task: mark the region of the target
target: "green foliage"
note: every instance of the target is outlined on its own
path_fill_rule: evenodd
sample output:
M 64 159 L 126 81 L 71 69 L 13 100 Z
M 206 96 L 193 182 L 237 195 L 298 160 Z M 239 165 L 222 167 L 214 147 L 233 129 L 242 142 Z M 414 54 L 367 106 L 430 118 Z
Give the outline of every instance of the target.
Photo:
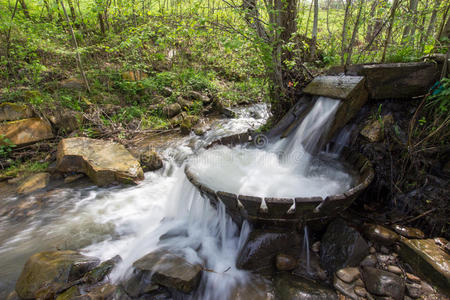
M 5 135 L 0 134 L 0 157 L 2 157 L 4 158 L 9 156 L 12 151 L 16 146 L 16 145 L 11 142 L 11 140 L 6 137 L 5 136 Z
M 438 111 L 439 112 L 443 114 L 447 114 L 449 112 L 450 104 L 450 78 L 443 78 L 440 83 L 434 91 L 431 97 L 429 97 L 429 103 L 426 105 L 435 107 Z

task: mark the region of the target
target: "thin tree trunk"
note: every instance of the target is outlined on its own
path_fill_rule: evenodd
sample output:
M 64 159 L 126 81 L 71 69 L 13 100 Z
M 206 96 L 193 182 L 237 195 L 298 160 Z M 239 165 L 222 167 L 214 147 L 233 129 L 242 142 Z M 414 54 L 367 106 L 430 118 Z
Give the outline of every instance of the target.
M 406 25 L 403 32 L 402 39 L 402 43 L 405 43 L 408 39 L 413 34 L 415 30 L 415 25 L 413 21 L 416 20 L 417 8 L 418 4 L 418 0 L 410 0 L 409 11 L 409 15 L 407 19 Z M 409 41 L 411 44 L 411 39 Z
M 348 53 L 346 63 L 346 65 L 349 65 L 351 62 L 351 58 L 353 50 L 353 47 L 359 27 L 360 19 L 363 7 L 364 7 L 364 0 L 360 0 L 359 11 L 358 9 L 357 19 L 356 19 L 352 35 L 349 45 L 348 49 Z
M 444 31 L 444 27 L 446 23 L 448 13 L 450 8 L 450 4 L 449 4 L 446 9 L 444 13 L 442 18 L 442 22 L 440 26 L 439 25 L 439 30 L 436 36 L 436 40 L 439 41 L 441 39 L 443 31 Z
M 391 8 L 389 25 L 387 33 L 387 36 L 385 40 L 385 43 L 381 60 L 382 63 L 384 63 L 386 55 L 386 53 L 390 38 L 391 38 L 392 30 L 395 18 L 395 13 L 398 7 L 400 0 L 394 0 L 392 8 Z
M 328 0 L 327 7 L 326 24 L 327 30 L 329 35 L 329 39 L 331 39 L 332 34 L 329 26 L 329 13 L 331 1 L 332 0 Z
M 88 91 L 90 94 L 90 89 L 89 84 L 84 72 L 83 65 L 81 59 L 81 57 L 78 50 L 78 46 L 77 42 L 69 17 L 67 13 L 64 5 L 63 0 L 59 0 L 68 25 L 70 32 L 72 36 L 73 45 L 75 49 L 76 53 L 76 61 L 83 80 Z
M 313 22 L 312 39 L 312 43 L 310 53 L 310 57 L 311 59 L 315 59 L 316 54 L 317 32 L 318 34 L 318 19 L 319 7 L 318 0 L 314 0 L 314 17 Z
M 309 23 L 312 10 L 313 5 L 313 1 L 311 1 L 311 2 L 308 15 L 306 26 L 305 33 L 304 35 L 307 36 L 309 27 Z
M 346 0 L 345 12 L 343 26 L 341 38 L 341 65 L 344 65 L 345 45 L 346 35 L 347 30 L 347 26 L 349 15 L 349 11 L 351 4 L 352 0 Z
M 31 17 L 27 6 L 25 0 L 19 0 L 20 4 L 21 4 L 22 10 L 26 18 L 31 19 Z
M 436 0 L 435 5 L 432 12 L 428 26 L 425 36 L 425 43 L 427 42 L 430 36 L 432 36 L 432 32 L 433 32 L 437 17 L 437 13 L 439 8 L 441 4 L 441 0 Z
M 5 56 L 7 64 L 8 71 L 7 75 L 9 79 L 9 74 L 12 73 L 11 63 L 10 62 L 9 55 L 10 45 L 10 41 L 12 26 L 12 21 L 14 20 L 15 14 L 16 14 L 19 0 L 16 0 L 13 12 L 10 20 L 10 24 L 7 32 L 6 39 L 6 47 L 5 52 L 6 50 Z M 6 81 L 9 82 L 9 80 Z
M 76 14 L 74 6 L 72 0 L 67 0 L 71 14 L 72 23 L 73 22 L 75 22 L 76 18 Z

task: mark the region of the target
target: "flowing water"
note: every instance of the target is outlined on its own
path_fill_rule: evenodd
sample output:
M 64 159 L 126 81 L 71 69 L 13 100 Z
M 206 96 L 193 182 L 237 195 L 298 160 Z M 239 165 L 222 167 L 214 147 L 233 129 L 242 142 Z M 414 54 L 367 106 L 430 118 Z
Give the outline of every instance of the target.
M 100 188 L 89 185 L 62 188 L 28 197 L 3 199 L 0 206 L 0 298 L 4 298 L 14 288 L 14 284 L 27 258 L 34 253 L 45 250 L 68 249 L 81 249 L 84 254 L 98 257 L 105 260 L 119 254 L 124 261 L 116 267 L 110 278 L 116 283 L 129 276 L 132 263 L 149 252 L 161 247 L 167 247 L 182 251 L 187 260 L 193 263 L 200 263 L 213 272 L 204 272 L 200 286 L 192 299 L 228 299 L 236 286 L 254 282 L 251 274 L 235 267 L 238 253 L 250 231 L 250 226 L 244 223 L 240 230 L 226 213 L 223 205 L 213 208 L 188 181 L 183 172 L 186 161 L 190 161 L 200 152 L 200 156 L 227 150 L 220 148 L 204 152 L 201 148 L 219 137 L 258 128 L 268 117 L 266 105 L 258 105 L 238 111 L 239 118 L 219 121 L 203 138 L 192 136 L 182 139 L 166 149 L 163 154 L 165 162 L 163 169 L 145 174 L 145 180 L 136 186 L 105 188 Z M 260 176 L 265 171 L 270 171 L 284 177 L 290 187 L 279 194 L 288 194 L 297 180 L 297 191 L 309 184 L 319 190 L 321 185 L 336 186 L 326 190 L 327 194 L 345 187 L 339 186 L 345 183 L 345 172 L 329 167 L 324 162 L 308 164 L 308 171 L 314 179 L 309 182 L 282 164 L 280 156 L 272 157 L 272 153 L 261 149 L 248 150 L 238 147 L 231 150 L 253 169 L 258 155 L 269 162 L 266 166 L 255 171 L 252 176 Z M 219 174 L 216 170 L 209 175 L 219 179 L 223 187 L 230 188 L 239 183 L 234 181 L 238 170 L 228 169 Z M 29 207 L 27 215 L 11 219 L 11 212 Z M 262 186 L 250 180 L 246 187 L 250 191 L 255 192 Z M 294 148 L 291 138 L 283 141 L 283 149 Z M 304 159 L 311 161 L 316 160 L 302 151 L 300 165 Z M 170 238 L 159 239 L 164 234 Z
M 217 191 L 224 191 L 237 194 L 264 197 L 308 197 L 319 196 L 324 198 L 329 195 L 339 194 L 347 190 L 351 187 L 353 179 L 344 169 L 342 165 L 335 163 L 331 165 L 329 161 L 322 160 L 310 154 L 318 143 L 321 136 L 328 128 L 339 105 L 340 101 L 320 96 L 312 109 L 292 135 L 273 144 L 268 144 L 261 148 L 249 148 L 242 146 L 238 146 L 231 148 L 224 146 L 219 146 L 212 149 L 206 150 L 189 160 L 190 171 L 198 178 L 200 182 Z

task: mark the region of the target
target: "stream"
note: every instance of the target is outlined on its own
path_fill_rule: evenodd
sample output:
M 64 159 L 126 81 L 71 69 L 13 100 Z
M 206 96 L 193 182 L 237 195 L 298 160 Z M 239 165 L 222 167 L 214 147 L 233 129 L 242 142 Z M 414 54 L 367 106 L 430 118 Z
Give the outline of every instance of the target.
M 10 198 L 1 202 L 0 212 L 11 209 L 18 205 L 24 207 L 31 205 L 40 197 L 45 206 L 19 221 L 13 221 L 3 214 L 0 218 L 0 298 L 4 298 L 12 290 L 25 262 L 30 255 L 40 251 L 62 249 L 81 249 L 82 254 L 98 257 L 105 260 L 119 254 L 123 260 L 113 271 L 110 277 L 113 282 L 120 282 L 129 276 L 134 262 L 149 252 L 162 247 L 180 251 L 189 262 L 203 264 L 210 272 L 204 272 L 200 285 L 195 294 L 187 297 L 194 299 L 232 299 L 233 288 L 258 282 L 249 272 L 237 269 L 235 265 L 238 254 L 250 231 L 250 224 L 244 223 L 240 229 L 226 213 L 222 203 L 215 209 L 209 203 L 185 177 L 184 168 L 186 162 L 195 163 L 195 171 L 210 184 L 235 192 L 253 192 L 260 196 L 294 197 L 299 196 L 325 196 L 344 191 L 350 187 L 352 179 L 341 166 L 328 164 L 309 155 L 305 149 L 317 142 L 317 138 L 338 107 L 338 101 L 328 99 L 320 100 L 293 136 L 270 145 L 265 149 L 245 149 L 239 146 L 230 149 L 222 146 L 205 152 L 204 146 L 221 137 L 257 128 L 265 123 L 269 115 L 267 106 L 263 104 L 237 109 L 237 118 L 218 120 L 203 137 L 191 136 L 173 142 L 162 154 L 165 162 L 163 170 L 145 173 L 145 180 L 136 186 L 99 188 L 86 183 L 80 186 L 59 188 L 41 195 L 33 195 L 26 198 Z

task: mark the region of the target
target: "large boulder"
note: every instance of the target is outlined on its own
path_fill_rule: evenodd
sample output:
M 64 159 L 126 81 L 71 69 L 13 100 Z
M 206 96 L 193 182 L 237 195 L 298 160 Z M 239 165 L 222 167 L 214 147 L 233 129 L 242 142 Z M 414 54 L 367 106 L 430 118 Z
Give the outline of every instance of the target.
M 362 267 L 362 274 L 366 289 L 371 293 L 378 296 L 386 296 L 391 297 L 395 300 L 401 300 L 404 298 L 405 290 L 405 283 L 403 279 L 397 275 L 392 273 L 371 267 Z
M 57 153 L 57 170 L 64 172 L 74 172 L 83 173 L 89 176 L 92 181 L 99 186 L 103 186 L 119 182 L 126 183 L 136 183 L 144 178 L 143 171 L 139 163 L 123 145 L 113 142 L 81 137 L 64 139 L 59 143 Z
M 250 234 L 246 242 L 242 248 L 238 256 L 237 265 L 238 268 L 264 273 L 270 273 L 275 270 L 276 262 L 276 256 L 280 253 L 285 253 L 286 249 L 294 252 L 296 248 L 300 253 L 301 242 L 301 238 L 297 232 L 289 232 L 285 230 L 253 230 Z
M 286 273 L 282 273 L 275 278 L 275 291 L 276 299 L 285 300 L 337 300 L 338 298 L 337 294 L 331 289 L 316 282 L 312 281 Z
M 16 145 L 20 145 L 27 144 L 51 138 L 53 138 L 52 128 L 49 123 L 41 119 L 37 118 L 29 118 L 20 120 L 7 122 L 0 125 L 0 135 L 1 135 L 10 140 L 12 144 Z
M 329 224 L 325 233 L 322 238 L 320 251 L 321 255 L 321 263 L 327 270 L 330 274 L 335 272 L 337 270 L 348 266 L 353 267 L 357 266 L 365 256 L 369 255 L 369 246 L 357 230 L 347 225 L 342 219 L 338 218 Z
M 99 264 L 99 259 L 82 255 L 78 252 L 74 251 L 49 251 L 35 254 L 28 259 L 16 284 L 15 290 L 20 298 L 25 299 L 35 299 L 36 293 L 44 288 L 51 287 L 56 290 L 68 283 L 80 279 L 86 273 Z
M 27 106 L 14 103 L 7 103 L 9 102 L 0 104 L 0 122 L 3 121 L 7 121 L 23 119 L 32 117 L 33 113 L 31 109 Z
M 158 250 L 148 254 L 136 261 L 133 265 L 135 272 L 134 276 L 139 275 L 141 285 L 140 290 L 143 291 L 152 289 L 152 285 L 157 284 L 180 291 L 184 293 L 189 293 L 196 288 L 200 280 L 202 272 L 202 268 L 200 264 L 194 264 L 189 262 L 184 258 L 181 253 L 165 250 Z M 146 284 L 145 288 L 142 284 Z
M 410 239 L 402 238 L 400 241 L 400 249 L 399 254 L 402 260 L 409 264 L 414 270 L 425 278 L 429 280 L 447 294 L 450 294 L 450 255 L 444 251 L 437 245 L 433 239 L 426 239 L 422 240 L 418 239 Z
M 17 189 L 17 193 L 20 194 L 28 194 L 38 190 L 41 189 L 45 188 L 48 184 L 50 179 L 50 174 L 48 173 L 38 173 L 28 177 L 21 183 Z

